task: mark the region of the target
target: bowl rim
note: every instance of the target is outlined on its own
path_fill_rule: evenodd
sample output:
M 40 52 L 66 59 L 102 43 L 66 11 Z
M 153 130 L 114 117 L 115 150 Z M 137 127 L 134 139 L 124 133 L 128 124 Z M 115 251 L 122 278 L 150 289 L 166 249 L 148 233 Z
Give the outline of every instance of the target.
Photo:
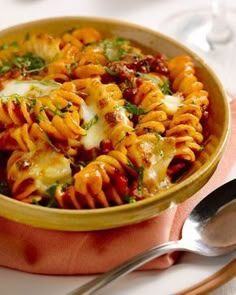
M 191 56 L 194 60 L 199 62 L 201 66 L 203 66 L 212 77 L 218 86 L 222 97 L 225 109 L 225 118 L 226 120 L 218 146 L 208 160 L 196 171 L 191 175 L 177 184 L 169 188 L 168 189 L 168 195 L 165 190 L 152 197 L 144 199 L 134 203 L 105 208 L 89 209 L 77 210 L 79 209 L 69 209 L 51 208 L 39 206 L 32 206 L 32 204 L 28 204 L 0 194 L 0 205 L 4 203 L 10 205 L 14 208 L 18 207 L 26 210 L 30 209 L 32 213 L 35 212 L 43 214 L 45 213 L 49 213 L 53 215 L 58 215 L 64 218 L 67 216 L 87 216 L 85 215 L 101 217 L 105 215 L 112 215 L 115 211 L 116 214 L 134 211 L 141 207 L 144 209 L 155 204 L 159 200 L 163 202 L 171 202 L 173 193 L 179 192 L 187 187 L 192 182 L 205 174 L 211 166 L 217 166 L 221 155 L 225 148 L 229 136 L 230 126 L 230 107 L 228 102 L 226 93 L 221 82 L 209 65 L 200 57 L 190 49 L 176 40 L 160 32 L 141 25 L 113 18 L 86 16 L 60 16 L 58 17 L 49 17 L 21 23 L 0 30 L 0 41 L 3 34 L 4 36 L 9 32 L 11 32 L 15 29 L 20 30 L 28 27 L 29 26 L 40 24 L 50 24 L 59 21 L 61 22 L 65 20 L 74 21 L 81 21 L 111 24 L 112 23 L 116 25 L 127 26 L 131 29 L 139 29 L 144 32 L 147 32 L 156 38 L 161 38 L 181 49 Z M 19 219 L 16 215 L 15 221 L 19 221 L 20 223 L 31 224 L 28 220 Z M 9 214 L 0 212 L 0 216 L 11 219 L 12 220 L 14 218 L 9 218 Z M 38 227 L 50 229 L 48 226 L 40 226 Z M 54 226 L 52 229 L 56 229 Z M 81 231 L 79 228 L 77 231 Z

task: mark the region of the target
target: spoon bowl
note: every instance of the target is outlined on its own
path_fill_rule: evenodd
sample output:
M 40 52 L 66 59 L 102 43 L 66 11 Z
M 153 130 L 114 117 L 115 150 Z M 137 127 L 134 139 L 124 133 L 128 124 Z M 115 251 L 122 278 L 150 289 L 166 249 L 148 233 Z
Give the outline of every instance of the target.
M 199 254 L 205 256 L 211 256 L 211 257 L 223 255 L 231 252 L 236 249 L 236 231 L 233 225 L 236 218 L 236 178 L 218 188 L 203 199 L 191 212 L 186 220 L 182 229 L 182 236 L 181 240 L 168 242 L 145 251 L 118 266 L 112 270 L 101 275 L 69 293 L 69 295 L 86 295 L 93 294 L 98 290 L 115 280 L 127 274 L 153 259 L 172 251 L 187 251 Z
M 182 239 L 185 242 L 190 241 L 195 243 L 195 246 L 199 245 L 199 254 L 209 256 L 216 256 L 221 255 L 235 248 L 236 242 L 236 232 L 233 223 L 236 219 L 236 179 L 235 179 L 223 185 L 211 193 L 200 202 L 192 211 L 186 220 L 182 229 Z M 208 251 L 205 254 L 201 251 Z M 197 252 L 195 248 L 193 252 Z

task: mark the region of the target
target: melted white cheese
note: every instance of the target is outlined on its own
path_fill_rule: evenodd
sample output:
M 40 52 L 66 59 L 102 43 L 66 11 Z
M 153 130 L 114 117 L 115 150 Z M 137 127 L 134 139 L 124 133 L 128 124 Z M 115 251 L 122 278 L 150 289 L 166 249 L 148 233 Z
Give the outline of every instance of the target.
M 165 95 L 163 99 L 163 103 L 165 104 L 167 114 L 169 115 L 173 115 L 178 109 L 182 103 L 183 102 L 183 98 L 180 96 Z
M 0 96 L 5 97 L 11 96 L 12 95 L 16 95 L 32 97 L 38 97 L 42 96 L 47 95 L 53 90 L 59 87 L 61 83 L 57 83 L 53 81 L 41 81 L 33 80 L 29 81 L 25 80 L 12 80 L 4 83 L 3 88 L 0 92 Z
M 118 111 L 122 120 L 122 123 L 126 125 L 129 125 L 130 123 L 128 116 L 126 114 L 126 110 L 124 108 L 120 108 L 116 111 Z
M 81 138 L 81 143 L 84 145 L 85 149 L 90 149 L 94 147 L 98 147 L 101 141 L 107 137 L 106 134 L 106 123 L 104 119 L 99 116 L 98 111 L 98 110 L 95 105 L 92 105 L 88 106 L 83 100 L 81 104 L 80 115 L 84 121 L 84 123 L 87 123 L 97 115 L 98 117 L 98 121 L 87 130 L 87 134 Z
M 144 183 L 148 188 L 151 191 L 155 191 L 158 185 L 159 181 L 159 173 L 160 173 L 159 169 L 161 157 L 160 156 L 160 152 L 157 153 L 155 145 L 151 142 L 142 142 L 141 147 L 143 154 L 148 160 L 150 166 L 144 170 Z
M 36 152 L 30 160 L 32 164 L 29 169 L 28 173 L 34 180 L 35 178 L 36 185 L 38 189 L 41 193 L 45 193 L 50 187 L 56 183 L 72 183 L 72 173 L 70 165 L 70 160 L 66 158 L 61 154 L 50 150 L 51 151 L 40 151 Z
M 148 194 L 155 194 L 158 189 L 162 187 L 166 181 L 166 172 L 169 165 L 174 156 L 175 150 L 174 142 L 169 141 L 164 139 L 160 139 L 159 142 L 148 141 L 146 142 L 142 142 L 141 147 L 144 157 L 146 154 L 146 159 L 148 159 L 149 165 L 144 170 L 144 175 L 143 179 L 144 187 L 148 192 Z

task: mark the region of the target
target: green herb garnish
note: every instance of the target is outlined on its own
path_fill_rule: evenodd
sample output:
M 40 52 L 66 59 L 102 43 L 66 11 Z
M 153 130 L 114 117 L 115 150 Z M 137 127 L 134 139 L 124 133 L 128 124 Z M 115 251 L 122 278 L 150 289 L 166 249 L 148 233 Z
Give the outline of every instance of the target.
M 116 142 L 115 147 L 116 147 L 126 138 L 127 134 L 124 135 Z
M 79 162 L 72 164 L 77 167 L 83 168 L 87 166 L 89 162 L 83 161 L 77 161 Z
M 127 54 L 128 53 L 127 48 L 128 43 L 129 45 L 129 41 L 125 39 L 121 38 L 117 37 L 119 38 L 109 39 L 111 40 L 105 39 L 98 43 L 98 47 L 99 46 L 103 49 L 103 53 L 106 58 L 111 62 L 123 59 Z
M 178 105 L 178 108 L 181 108 L 185 105 L 182 103 Z
M 35 197 L 32 197 L 31 200 L 32 204 L 39 206 L 40 206 L 39 202 L 38 201 Z
M 53 185 L 46 190 L 46 192 L 49 198 L 49 201 L 47 206 L 50 208 L 54 207 L 54 208 L 58 206 L 55 198 L 55 195 L 58 184 L 55 184 Z
M 164 95 L 170 95 L 172 94 L 171 87 L 169 79 L 167 79 L 162 83 L 160 79 L 156 76 L 154 76 L 149 74 L 137 72 L 136 75 L 142 77 L 143 79 L 152 81 L 155 84 L 159 86 L 161 90 Z
M 62 112 L 66 112 L 70 110 L 69 109 L 73 104 L 73 103 L 69 101 L 67 105 L 59 110 Z
M 135 203 L 136 201 L 135 197 L 133 196 L 126 195 L 125 197 L 124 195 L 124 200 L 125 202 L 130 204 L 131 203 Z
M 64 118 L 64 115 L 61 111 L 61 107 L 58 105 L 56 105 L 54 110 L 46 106 L 41 106 L 40 108 L 40 112 L 47 111 L 51 112 L 52 114 L 56 116 L 56 115 L 62 118 Z
M 55 184 L 51 186 L 46 190 L 47 195 L 48 194 L 50 198 L 53 197 L 54 197 L 56 190 L 56 189 L 58 185 L 59 184 Z
M 110 75 L 112 76 L 116 76 L 117 74 L 117 72 L 112 71 L 110 68 L 106 67 L 104 67 L 105 71 Z
M 55 115 L 56 115 L 62 118 L 64 117 L 64 115 L 61 110 L 61 107 L 58 105 L 56 105 L 55 108 L 55 110 L 53 110 L 49 108 L 48 109 L 49 111 Z
M 82 127 L 83 129 L 88 130 L 94 125 L 96 124 L 99 118 L 97 114 L 88 122 L 83 124 Z
M 136 72 L 136 75 L 141 77 L 145 80 L 149 80 L 155 84 L 158 85 L 160 84 L 160 79 L 156 76 L 151 75 L 149 74 L 138 72 Z
M 128 159 L 127 164 L 127 166 L 133 169 L 135 169 L 135 167 L 133 163 Z
M 59 83 L 54 81 L 48 80 L 39 80 L 36 82 L 45 86 L 53 86 L 57 87 L 61 86 L 61 83 Z M 32 82 L 30 81 L 28 82 L 30 83 Z M 23 82 L 27 82 L 28 81 L 25 81 Z
M 60 151 L 61 153 L 61 150 L 55 146 L 46 133 L 44 131 L 43 135 L 45 139 L 45 140 L 55 151 L 59 153 Z
M 138 191 L 141 196 L 143 189 L 143 182 L 144 172 L 144 168 L 143 166 L 139 166 L 139 167 L 134 165 L 129 159 L 127 165 L 129 167 L 130 167 L 135 170 L 138 174 Z
M 78 64 L 74 62 L 72 63 L 64 65 L 66 66 L 67 73 L 70 75 L 72 71 L 72 67 L 76 67 Z
M 141 196 L 143 189 L 143 181 L 144 171 L 144 167 L 140 166 L 141 167 L 136 167 L 136 171 L 138 172 L 138 191 Z
M 158 141 L 163 139 L 163 138 L 160 134 L 156 133 L 155 132 L 155 136 L 158 140 Z
M 19 45 L 16 41 L 14 41 L 9 44 L 4 44 L 0 46 L 0 50 L 8 49 L 9 48 L 13 47 L 17 47 L 18 49 Z
M 159 86 L 161 90 L 164 95 L 170 95 L 172 94 L 171 87 L 169 79 L 166 79 L 164 83 L 159 85 Z
M 0 99 L 1 99 L 1 102 L 5 104 L 6 103 L 8 102 L 9 98 L 14 99 L 12 100 L 16 103 L 15 104 L 19 105 L 20 103 L 20 99 L 22 96 L 18 94 L 14 93 L 15 94 L 7 95 L 2 95 Z
M 29 103 L 26 103 L 29 113 L 30 114 L 32 114 L 34 110 L 37 100 L 34 98 L 30 99 L 29 98 Z
M 10 61 L 3 63 L 1 68 L 0 69 L 0 73 L 5 73 L 5 72 L 13 70 L 15 68 L 22 70 L 23 74 L 27 74 L 31 73 L 34 74 L 38 74 L 39 71 L 44 69 L 46 66 L 45 60 L 41 57 L 32 53 L 29 52 L 21 56 L 17 56 L 11 59 Z
M 45 68 L 46 64 L 45 65 L 45 60 L 41 57 L 32 53 L 27 53 L 21 57 L 17 58 L 16 58 L 18 63 L 18 67 L 22 69 L 24 73 L 31 73 L 36 74 L 41 70 Z
M 124 107 L 127 111 L 128 112 L 133 115 L 143 115 L 147 113 L 147 111 L 145 109 L 137 107 L 137 106 L 128 102 L 126 102 Z
M 18 105 L 20 105 L 20 99 L 19 99 L 21 96 L 17 94 L 15 94 L 13 100 L 14 98 L 14 102 Z
M 3 67 L 0 67 L 0 74 L 3 73 L 7 72 L 11 70 L 11 66 L 10 63 L 6 62 L 1 66 Z
M 126 87 L 131 87 L 132 85 L 131 81 L 127 79 L 126 80 L 125 78 L 124 83 Z
M 37 114 L 35 118 L 36 122 L 44 121 L 46 120 L 43 120 L 41 115 Z

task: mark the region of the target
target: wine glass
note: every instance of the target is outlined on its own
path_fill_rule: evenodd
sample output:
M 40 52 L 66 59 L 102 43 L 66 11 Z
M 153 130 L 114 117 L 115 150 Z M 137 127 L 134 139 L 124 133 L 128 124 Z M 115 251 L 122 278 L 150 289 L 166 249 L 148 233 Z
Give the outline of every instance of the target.
M 198 53 L 213 69 L 219 77 L 227 90 L 231 93 L 236 94 L 236 59 L 235 55 L 236 51 L 236 10 L 230 9 L 226 5 L 225 0 L 211 0 L 211 7 L 205 7 L 197 9 L 191 9 L 179 12 L 165 20 L 161 25 L 163 32 L 173 37 Z

